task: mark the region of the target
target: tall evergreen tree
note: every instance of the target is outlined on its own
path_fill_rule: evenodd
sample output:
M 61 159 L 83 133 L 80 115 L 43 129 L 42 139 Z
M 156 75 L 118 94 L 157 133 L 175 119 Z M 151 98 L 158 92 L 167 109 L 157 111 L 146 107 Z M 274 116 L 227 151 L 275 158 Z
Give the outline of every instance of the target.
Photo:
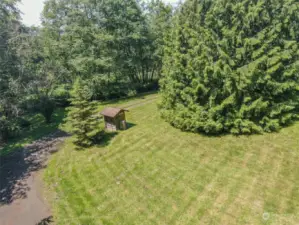
M 95 114 L 96 105 L 92 102 L 89 101 L 90 97 L 90 91 L 87 85 L 81 80 L 78 78 L 74 84 L 74 87 L 71 94 L 71 105 L 70 110 L 68 115 L 69 121 L 72 126 L 72 131 L 74 135 L 74 143 L 79 146 L 87 147 L 90 146 L 103 135 L 103 128 L 101 125 L 101 120 Z
M 206 0 L 187 0 L 180 10 L 176 23 L 176 27 L 172 32 L 171 42 L 167 43 L 168 48 L 164 63 L 164 76 L 161 82 L 163 99 L 161 106 L 162 116 L 173 125 L 181 129 L 196 132 L 203 132 L 216 134 L 226 132 L 237 134 L 255 133 L 264 131 L 269 132 L 278 130 L 279 128 L 292 122 L 298 117 L 299 97 L 299 28 L 299 2 L 295 0 Z

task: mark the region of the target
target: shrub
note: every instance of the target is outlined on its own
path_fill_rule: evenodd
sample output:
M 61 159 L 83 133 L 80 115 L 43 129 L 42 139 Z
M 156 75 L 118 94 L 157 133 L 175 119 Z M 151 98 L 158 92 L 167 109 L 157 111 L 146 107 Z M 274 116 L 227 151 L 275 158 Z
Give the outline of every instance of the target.
M 5 141 L 9 140 L 8 139 L 16 136 L 19 135 L 20 129 L 20 128 L 16 122 L 17 121 L 11 120 L 4 116 L 0 116 L 0 140 Z
M 23 128 L 27 128 L 31 126 L 31 122 L 26 119 L 25 119 L 21 117 L 22 118 L 18 118 L 18 121 L 17 121 L 20 127 Z
M 46 123 L 50 123 L 51 121 L 51 119 L 55 109 L 55 104 L 53 100 L 53 99 L 46 95 L 43 95 L 39 97 L 38 102 L 37 108 L 39 113 L 40 113 L 44 116 Z
M 70 105 L 69 99 L 70 97 L 70 88 L 66 85 L 62 85 L 56 88 L 55 88 L 52 94 L 53 100 L 54 101 L 56 106 L 61 107 L 66 107 Z

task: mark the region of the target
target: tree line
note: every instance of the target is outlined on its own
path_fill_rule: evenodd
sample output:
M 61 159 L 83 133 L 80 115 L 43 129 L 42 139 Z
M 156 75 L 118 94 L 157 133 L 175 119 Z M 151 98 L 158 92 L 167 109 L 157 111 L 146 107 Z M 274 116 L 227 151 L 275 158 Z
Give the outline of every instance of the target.
M 24 119 L 24 115 L 36 112 L 40 113 L 45 117 L 45 121 L 50 123 L 55 107 L 64 107 L 70 104 L 72 89 L 78 79 L 82 81 L 89 91 L 87 100 L 103 100 L 134 95 L 138 93 L 158 89 L 158 82 L 161 75 L 164 42 L 172 23 L 173 8 L 159 0 L 145 1 L 127 0 L 46 0 L 41 17 L 42 23 L 41 27 L 29 27 L 22 24 L 18 7 L 18 0 L 2 0 L 0 4 L 0 77 L 0 139 L 5 140 L 18 134 L 23 126 L 27 126 L 29 122 Z
M 295 0 L 186 0 L 176 8 L 165 4 L 160 0 L 145 1 L 137 0 L 46 0 L 42 16 L 42 27 L 27 27 L 20 22 L 20 13 L 16 5 L 18 0 L 1 0 L 0 5 L 0 137 L 6 139 L 15 134 L 21 127 L 27 124 L 22 118 L 27 112 L 40 112 L 49 123 L 55 107 L 69 105 L 72 100 L 73 109 L 70 118 L 90 118 L 91 113 L 83 109 L 92 109 L 91 105 L 87 106 L 90 100 L 102 100 L 127 96 L 133 96 L 138 93 L 160 88 L 162 99 L 159 107 L 162 117 L 172 125 L 182 130 L 212 134 L 230 133 L 235 134 L 247 134 L 278 131 L 282 127 L 293 123 L 298 119 L 299 97 L 299 3 Z M 92 118 L 89 127 L 85 127 L 85 136 L 97 134 Z M 81 130 L 85 125 L 76 121 L 74 129 Z

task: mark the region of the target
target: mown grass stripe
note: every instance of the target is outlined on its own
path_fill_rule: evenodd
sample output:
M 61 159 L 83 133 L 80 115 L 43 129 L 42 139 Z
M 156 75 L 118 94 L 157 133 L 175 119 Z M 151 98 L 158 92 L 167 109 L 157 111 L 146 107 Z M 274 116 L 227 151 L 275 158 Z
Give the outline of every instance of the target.
M 212 187 L 217 181 L 218 177 L 216 176 L 206 176 L 207 180 L 202 180 L 203 190 L 201 190 L 195 198 L 192 195 L 191 199 L 187 200 L 189 206 L 188 208 L 184 207 L 185 211 L 181 211 L 173 216 L 169 222 L 169 224 L 177 224 L 176 221 L 180 223 L 188 224 L 188 223 L 195 215 L 197 211 L 195 208 L 198 206 L 197 202 L 204 201 L 205 199 L 205 194 L 209 192 Z M 228 159 L 229 153 L 230 152 L 223 152 L 220 154 L 224 154 L 224 157 L 221 157 L 221 160 L 214 164 L 218 169 L 218 170 L 222 170 L 229 161 Z M 192 204 L 189 203 L 192 201 Z
M 68 212 L 68 217 L 76 217 L 69 223 L 78 224 L 82 223 L 99 224 L 134 224 L 138 225 L 167 224 L 266 224 L 261 215 L 267 208 L 265 202 L 272 203 L 275 213 L 290 213 L 294 216 L 299 210 L 299 191 L 297 191 L 299 182 L 299 171 L 297 165 L 299 153 L 299 142 L 296 137 L 299 136 L 299 124 L 283 130 L 279 133 L 273 134 L 233 137 L 235 136 L 210 137 L 182 132 L 173 128 L 161 119 L 154 102 L 129 110 L 128 121 L 137 125 L 127 130 L 119 133 L 105 146 L 95 147 L 82 152 L 73 151 L 74 146 L 67 141 L 62 151 L 56 154 L 46 171 L 46 180 L 49 186 L 57 183 L 56 192 L 65 193 L 66 198 L 57 200 L 53 212 L 59 224 L 64 224 L 62 215 Z M 75 204 L 81 204 L 92 210 L 86 212 L 86 218 L 76 216 L 77 210 Z M 81 192 L 79 200 L 76 192 L 70 192 L 68 187 L 70 180 L 72 186 L 78 183 L 77 192 Z M 296 219 L 291 217 L 281 218 L 285 224 L 296 224 Z M 71 168 L 76 168 L 76 173 L 72 177 Z M 267 224 L 276 224 L 270 219 Z M 63 204 L 69 207 L 63 210 Z M 60 180 L 69 182 L 56 182 Z
M 232 203 L 236 196 L 241 190 L 242 186 L 246 186 L 246 178 L 244 178 L 247 171 L 244 171 L 238 170 L 238 165 L 230 165 L 228 166 L 232 168 L 230 173 L 223 171 L 223 180 L 221 184 L 221 188 L 219 188 L 219 193 L 217 197 L 212 201 L 213 203 L 210 208 L 206 210 L 206 213 L 200 216 L 199 221 L 200 224 L 220 224 L 220 220 L 223 209 L 228 207 Z M 245 165 L 249 161 L 250 161 L 253 155 L 248 153 L 243 157 Z

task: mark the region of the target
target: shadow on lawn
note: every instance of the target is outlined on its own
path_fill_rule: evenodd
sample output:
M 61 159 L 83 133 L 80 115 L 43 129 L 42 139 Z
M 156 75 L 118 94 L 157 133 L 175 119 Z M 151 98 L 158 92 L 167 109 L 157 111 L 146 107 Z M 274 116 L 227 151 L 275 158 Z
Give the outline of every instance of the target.
M 52 123 L 48 124 L 45 123 L 44 119 L 40 114 L 30 115 L 28 117 L 29 122 L 32 123 L 30 127 L 22 130 L 20 136 L 16 138 L 9 140 L 7 143 L 3 144 L 3 147 L 0 146 L 0 157 L 2 154 L 2 156 L 18 150 L 24 146 L 25 145 L 41 138 L 44 136 L 56 131 L 59 127 L 64 121 L 67 113 L 65 109 L 63 108 L 58 108 L 52 117 Z
M 45 218 L 35 225 L 51 225 L 49 224 L 53 223 L 53 218 L 54 217 L 50 216 L 46 218 Z
M 107 134 L 106 132 L 104 136 L 97 144 L 96 142 L 96 147 L 105 147 L 109 145 L 113 139 L 117 136 L 119 132 L 107 132 Z
M 127 130 L 132 128 L 136 126 L 136 124 L 134 123 L 127 122 Z
M 90 146 L 80 146 L 75 144 L 75 150 L 78 151 L 84 151 L 90 149 L 88 148 L 96 147 L 100 148 L 108 146 L 110 144 L 114 137 L 118 135 L 118 132 L 109 132 L 105 133 L 103 137 L 102 137 L 98 140 L 94 141 L 92 145 Z
M 26 198 L 27 194 L 30 189 L 30 183 L 27 178 L 29 178 L 32 172 L 38 171 L 46 166 L 46 162 L 49 156 L 54 153 L 58 150 L 57 144 L 63 141 L 65 137 L 69 136 L 68 134 L 62 131 L 58 130 L 58 131 L 36 141 L 10 153 L 9 154 L 0 156 L 0 205 L 12 203 L 14 200 Z
M 126 132 L 126 130 L 121 130 L 123 131 L 110 132 L 106 132 L 104 136 L 99 142 L 94 145 L 97 147 L 104 147 L 108 146 L 115 137 L 121 132 Z M 136 124 L 132 123 L 128 123 L 127 121 L 127 130 L 132 128 L 136 126 Z

